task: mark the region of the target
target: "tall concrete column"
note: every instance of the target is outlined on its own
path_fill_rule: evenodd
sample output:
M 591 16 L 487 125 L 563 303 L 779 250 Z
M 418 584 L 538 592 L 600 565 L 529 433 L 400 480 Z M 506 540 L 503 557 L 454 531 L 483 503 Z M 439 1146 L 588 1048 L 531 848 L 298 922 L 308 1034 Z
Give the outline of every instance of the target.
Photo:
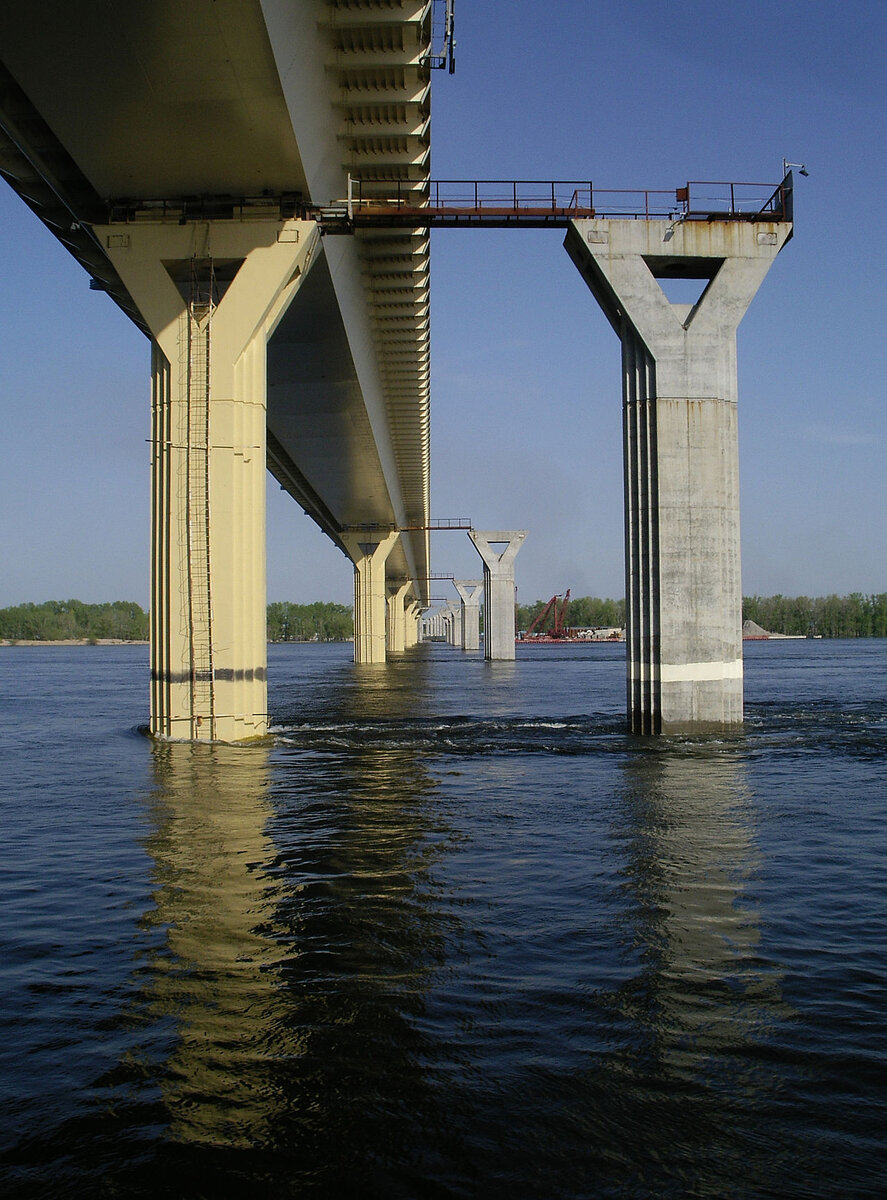
M 513 660 L 515 656 L 515 588 L 514 561 L 528 531 L 481 531 L 470 530 L 468 534 L 483 560 L 484 598 L 484 656 L 486 660 Z M 497 544 L 503 547 L 500 551 L 495 548 Z
M 483 586 L 483 581 L 469 580 L 458 581 L 454 580 L 454 584 L 459 594 L 461 601 L 462 629 L 462 650 L 478 650 L 480 646 L 480 632 L 479 628 L 480 604 Z
M 152 467 L 151 732 L 161 738 L 238 741 L 267 733 L 265 517 L 266 343 L 304 278 L 318 238 L 312 222 L 254 221 L 95 226 L 94 231 L 153 334 Z
M 594 220 L 574 222 L 564 244 L 622 342 L 624 431 L 628 710 L 632 731 L 643 734 L 727 726 L 743 721 L 737 406 L 736 328 L 779 250 L 791 234 L 791 224 L 777 222 Z M 699 279 L 702 294 L 694 305 L 669 303 L 658 279 Z
M 399 653 L 404 651 L 406 644 L 406 622 L 405 599 L 411 585 L 411 581 L 387 584 L 387 647 L 390 652 Z
M 423 637 L 427 640 L 436 640 L 446 637 L 446 630 L 444 624 L 443 615 L 441 610 L 436 610 L 426 614 L 423 620 Z
M 449 629 L 449 642 L 453 647 L 461 648 L 462 642 L 462 611 L 461 604 L 457 606 L 450 603 L 448 607 Z
M 421 604 L 414 600 L 405 607 L 405 649 L 410 649 L 419 643 L 419 621 L 421 610 Z
M 372 536 L 366 532 L 346 532 L 342 536 L 354 566 L 354 662 L 360 664 L 382 663 L 386 661 L 386 631 L 387 597 L 385 571 L 386 562 L 399 536 L 396 530 L 383 535 Z

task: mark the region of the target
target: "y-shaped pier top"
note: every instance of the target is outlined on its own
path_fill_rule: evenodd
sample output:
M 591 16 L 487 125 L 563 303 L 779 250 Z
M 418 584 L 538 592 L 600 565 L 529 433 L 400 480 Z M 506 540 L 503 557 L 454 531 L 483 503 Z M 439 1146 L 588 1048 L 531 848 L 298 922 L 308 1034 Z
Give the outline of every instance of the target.
M 483 560 L 484 598 L 484 657 L 488 660 L 513 660 L 515 656 L 515 603 L 514 560 L 527 535 L 527 531 L 485 531 L 471 530 L 468 534 Z
M 631 731 L 644 734 L 735 725 L 743 720 L 736 328 L 792 228 L 787 220 L 733 219 L 683 221 L 599 219 L 575 221 L 569 229 L 564 245 L 622 342 L 625 491 L 627 669 L 628 709 Z M 694 305 L 670 303 L 658 280 L 671 278 L 699 279 L 701 294 Z

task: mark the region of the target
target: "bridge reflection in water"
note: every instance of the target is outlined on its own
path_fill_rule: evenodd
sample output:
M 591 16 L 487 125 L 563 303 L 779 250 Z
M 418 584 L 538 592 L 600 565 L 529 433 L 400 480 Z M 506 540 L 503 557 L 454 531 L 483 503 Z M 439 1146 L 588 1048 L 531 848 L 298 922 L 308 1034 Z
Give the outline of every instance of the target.
M 778 969 L 760 953 L 757 907 L 748 890 L 759 866 L 753 804 L 740 753 L 742 740 L 671 742 L 662 752 L 621 739 L 614 759 L 613 728 L 528 719 L 507 711 L 522 687 L 517 664 L 478 664 L 472 686 L 485 693 L 494 667 L 499 688 L 486 716 L 446 713 L 457 695 L 441 693 L 441 664 L 421 648 L 407 662 L 367 670 L 334 661 L 293 681 L 293 719 L 284 713 L 274 747 L 154 746 L 156 788 L 149 839 L 156 908 L 145 917 L 154 945 L 141 993 L 146 1013 L 169 1037 L 167 1058 L 147 1072 L 160 1091 L 163 1131 L 146 1177 L 153 1187 L 220 1184 L 233 1170 L 254 1182 L 293 1179 L 306 1194 L 426 1195 L 429 1179 L 449 1179 L 455 1194 L 480 1172 L 492 1184 L 543 1176 L 559 1195 L 627 1179 L 642 1192 L 656 1162 L 713 1187 L 739 1169 L 764 1172 L 773 1147 L 757 1147 L 758 1110 L 779 1102 L 765 1045 L 786 1015 Z
M 624 846 L 625 863 L 620 884 L 630 931 L 625 940 L 636 968 L 612 999 L 631 1032 L 632 1047 L 619 1064 L 631 1101 L 615 1100 L 614 1121 L 624 1105 L 645 1125 L 650 1139 L 644 1154 L 686 1165 L 702 1195 L 730 1194 L 725 1181 L 741 1176 L 754 1177 L 773 1146 L 760 1147 L 760 1113 L 778 1100 L 767 1044 L 776 1026 L 791 1015 L 781 995 L 781 970 L 761 951 L 758 904 L 753 893 L 762 858 L 756 840 L 754 797 L 745 777 L 741 737 L 719 743 L 673 744 L 666 753 L 641 754 L 626 761 L 624 771 L 625 820 L 612 832 Z
M 144 919 L 149 929 L 164 935 L 151 954 L 144 998 L 148 1012 L 172 1029 L 173 1046 L 158 1079 L 173 1141 L 241 1149 L 267 1143 L 280 1107 L 271 1081 L 271 1067 L 281 1050 L 280 1031 L 287 1029 L 285 1000 L 278 983 L 279 965 L 286 951 L 274 935 L 275 912 L 283 887 L 271 868 L 275 854 L 265 831 L 270 814 L 268 748 L 157 742 L 152 746 L 156 783 L 152 817 L 154 828 L 145 845 L 153 860 L 154 908 Z M 295 1034 L 285 1047 L 288 1054 L 298 1048 Z
M 144 1013 L 170 1035 L 168 1059 L 156 1070 L 167 1133 L 149 1173 L 156 1188 L 192 1178 L 194 1187 L 225 1178 L 233 1161 L 252 1178 L 292 1172 L 324 1189 L 362 1178 L 368 1161 L 388 1154 L 395 1123 L 426 1125 L 425 1065 L 435 1050 L 420 1029 L 425 993 L 441 969 L 459 925 L 439 902 L 431 874 L 448 832 L 431 807 L 435 784 L 413 747 L 398 744 L 390 732 L 410 711 L 424 672 L 421 660 L 410 671 L 410 687 L 391 687 L 377 669 L 358 670 L 353 687 L 334 693 L 324 712 L 318 750 L 258 747 L 163 744 L 153 746 L 156 787 L 147 849 L 153 859 L 154 909 L 144 920 L 154 946 L 140 992 Z

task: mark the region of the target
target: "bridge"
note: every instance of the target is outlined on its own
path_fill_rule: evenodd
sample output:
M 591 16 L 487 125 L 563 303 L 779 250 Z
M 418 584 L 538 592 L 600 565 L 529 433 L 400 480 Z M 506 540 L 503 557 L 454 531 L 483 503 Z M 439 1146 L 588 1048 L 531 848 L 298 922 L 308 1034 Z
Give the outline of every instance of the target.
M 407 598 L 422 605 L 429 571 L 429 433 L 428 230 L 420 225 L 326 240 L 303 207 L 341 194 L 348 173 L 395 179 L 421 199 L 428 182 L 431 16 L 427 0 L 156 0 L 148 5 L 37 0 L 32 4 L 0 4 L 0 168 L 4 177 L 88 271 L 92 286 L 106 291 L 151 339 L 153 364 L 152 730 L 162 736 L 237 740 L 262 735 L 267 727 L 265 624 L 265 467 L 355 563 L 365 621 L 357 644 L 365 658 L 384 656 L 384 566 L 413 582 Z M 385 536 L 345 532 L 358 524 L 385 530 Z
M 434 3 L 419 0 L 155 0 L 151 3 L 0 3 L 0 173 L 150 341 L 152 361 L 151 730 L 157 737 L 243 741 L 267 733 L 264 480 L 266 468 L 355 565 L 355 661 L 370 664 L 413 642 L 429 593 L 429 235 L 435 225 L 563 225 L 567 249 L 622 341 L 624 374 L 629 717 L 637 732 L 736 723 L 742 716 L 735 363 L 735 328 L 774 257 L 791 234 L 791 185 L 717 185 L 716 200 L 694 183 L 666 192 L 601 192 L 589 180 L 571 184 L 431 182 L 430 165 L 430 71 L 452 60 L 435 45 Z M 514 657 L 513 637 L 498 617 L 514 599 L 510 571 L 524 532 L 471 532 L 484 564 L 488 657 Z M 669 305 L 657 281 L 674 275 L 701 279 L 705 288 L 696 306 Z M 447 2 L 445 44 L 452 46 L 452 4 Z

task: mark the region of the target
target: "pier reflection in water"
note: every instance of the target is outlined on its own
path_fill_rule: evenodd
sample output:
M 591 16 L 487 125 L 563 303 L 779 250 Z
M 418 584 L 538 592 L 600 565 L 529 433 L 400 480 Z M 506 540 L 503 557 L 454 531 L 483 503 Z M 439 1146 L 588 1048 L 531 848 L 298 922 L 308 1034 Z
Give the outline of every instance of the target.
M 421 658 L 401 686 L 372 669 L 345 672 L 347 685 L 339 689 L 327 675 L 315 681 L 323 694 L 311 722 L 281 730 L 275 747 L 161 745 L 154 748 L 155 790 L 146 847 L 153 861 L 154 909 L 143 919 L 152 950 L 140 976 L 139 1007 L 145 1018 L 169 1037 L 168 1057 L 157 1074 L 161 1103 L 154 1116 L 166 1125 L 161 1151 L 126 1186 L 139 1194 L 199 1194 L 212 1180 L 221 1187 L 232 1170 L 252 1181 L 293 1179 L 294 1194 L 335 1195 L 338 1187 L 374 1189 L 391 1176 L 390 1156 L 411 1158 L 410 1139 L 427 1118 L 425 1079 L 434 1048 L 417 1025 L 426 991 L 458 937 L 458 922 L 438 908 L 432 869 L 450 835 L 432 808 L 434 785 L 416 748 L 395 731 L 413 716 L 424 683 Z
M 145 916 L 146 927 L 164 934 L 150 955 L 145 997 L 149 1011 L 159 1020 L 170 1022 L 175 1043 L 159 1079 L 166 1112 L 172 1141 L 241 1148 L 268 1141 L 277 1105 L 270 1068 L 276 1054 L 278 1031 L 288 1027 L 276 976 L 282 953 L 273 929 L 279 886 L 268 866 L 273 854 L 264 830 L 270 814 L 268 748 L 174 743 L 153 746 L 156 789 L 152 813 L 154 828 L 145 845 L 153 861 L 154 909 Z
M 466 698 L 492 693 L 482 712 L 460 713 L 433 662 L 418 652 L 409 663 L 357 669 L 347 662 L 299 680 L 270 751 L 172 747 L 157 753 L 159 826 L 148 846 L 157 865 L 156 921 L 168 929 L 166 955 L 156 956 L 153 989 L 158 1012 L 174 1016 L 179 1036 L 162 1081 L 172 1141 L 192 1144 L 186 1172 L 223 1179 L 232 1155 L 267 1179 L 292 1176 L 309 1195 L 434 1196 L 433 1180 L 447 1180 L 442 1194 L 471 1196 L 481 1179 L 486 1195 L 579 1195 L 589 1186 L 609 1195 L 628 1185 L 641 1196 L 667 1161 L 670 1179 L 716 1194 L 726 1177 L 758 1170 L 758 1107 L 773 1100 L 773 1079 L 763 1048 L 771 1025 L 784 1015 L 777 969 L 757 957 L 758 915 L 744 888 L 757 869 L 753 806 L 742 763 L 741 742 L 634 743 L 605 721 L 530 716 L 516 666 L 493 679 L 489 664 L 470 664 Z M 762 1159 L 771 1166 L 784 1152 L 769 1146 Z
M 752 889 L 762 861 L 755 831 L 755 808 L 742 761 L 743 740 L 740 734 L 726 741 L 671 742 L 628 758 L 624 770 L 625 823 L 613 832 L 624 847 L 623 889 L 630 932 L 624 941 L 638 961 L 638 972 L 618 991 L 616 1000 L 632 1027 L 632 1045 L 624 1047 L 618 1066 L 624 1085 L 614 1091 L 615 1111 L 647 1131 L 635 1167 L 639 1186 L 655 1160 L 670 1163 L 675 1176 L 700 1195 L 731 1195 L 738 1181 L 754 1193 L 777 1164 L 789 1169 L 797 1149 L 788 1135 L 780 1147 L 761 1118 L 779 1099 L 768 1043 L 777 1025 L 791 1016 L 781 994 L 781 970 L 761 955 L 758 905 Z
M 427 684 L 427 662 L 419 654 L 408 666 L 347 668 L 342 677 L 325 676 L 300 712 L 312 714 L 308 720 L 283 718 L 275 760 L 274 816 L 268 830 L 278 849 L 275 867 L 284 883 L 275 921 L 289 952 L 282 969 L 293 1025 L 304 1033 L 304 1050 L 286 1068 L 287 1113 L 277 1132 L 277 1143 L 321 1195 L 410 1195 L 422 1184 L 409 1165 L 416 1157 L 415 1131 L 428 1120 L 429 1078 L 435 1047 L 420 1027 L 425 998 L 459 936 L 459 923 L 442 903 L 433 873 L 451 834 L 435 807 L 435 783 L 414 740 L 402 731 L 421 716 Z
M 40 696 L 45 723 L 9 757 L 0 788 L 13 868 L 0 935 L 0 978 L 8 998 L 0 1088 L 0 1189 L 6 1197 L 317 1197 L 573 1200 L 582 1197 L 866 1197 L 878 1194 L 885 1164 L 884 901 L 887 717 L 871 664 L 884 675 L 884 652 L 846 647 L 830 655 L 820 645 L 795 647 L 794 701 L 771 707 L 788 664 L 768 657 L 746 728 L 731 737 L 643 740 L 623 732 L 623 665 L 618 648 L 523 650 L 514 664 L 491 663 L 441 647 L 424 647 L 383 668 L 355 669 L 347 646 L 273 647 L 275 736 L 267 747 L 152 745 L 132 733 L 143 694 L 135 688 L 128 728 L 74 744 L 67 731 L 73 695 L 97 730 L 106 728 L 109 661 L 126 689 L 128 658 L 60 657 Z M 863 696 L 850 713 L 822 691 L 830 660 L 838 695 L 855 686 Z M 40 808 L 19 803 L 44 759 Z

